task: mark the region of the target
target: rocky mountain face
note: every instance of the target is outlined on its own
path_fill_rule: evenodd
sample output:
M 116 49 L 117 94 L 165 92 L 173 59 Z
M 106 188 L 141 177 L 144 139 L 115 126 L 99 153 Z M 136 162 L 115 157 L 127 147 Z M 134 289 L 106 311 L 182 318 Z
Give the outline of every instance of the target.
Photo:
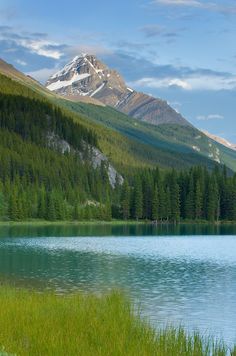
M 55 91 L 61 95 L 78 98 L 78 96 L 85 96 L 92 97 L 99 100 L 106 105 L 115 106 L 127 90 L 124 80 L 121 77 L 115 70 L 111 70 L 94 56 L 92 55 L 83 55 L 81 56 L 77 56 L 61 70 L 49 78 L 46 84 L 47 88 L 52 91 Z
M 178 124 L 184 126 L 191 126 L 191 124 L 172 108 L 168 104 L 167 102 L 139 92 L 127 87 L 126 83 L 122 77 L 117 71 L 110 69 L 93 55 L 84 54 L 80 56 L 77 56 L 61 70 L 56 73 L 49 78 L 46 84 L 48 89 L 73 100 L 80 100 L 80 98 L 84 101 L 84 97 L 95 99 L 106 105 L 110 106 L 137 119 L 156 125 L 165 123 L 172 124 Z

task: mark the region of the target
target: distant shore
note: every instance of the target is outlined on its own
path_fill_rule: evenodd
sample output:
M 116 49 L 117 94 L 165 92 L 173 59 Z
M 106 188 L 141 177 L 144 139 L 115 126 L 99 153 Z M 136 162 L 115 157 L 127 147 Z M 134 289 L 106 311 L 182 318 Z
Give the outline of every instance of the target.
M 155 222 L 147 220 L 112 220 L 108 221 L 98 220 L 71 221 L 57 220 L 59 221 L 53 221 L 37 219 L 31 219 L 33 220 L 15 221 L 0 221 L 0 226 L 21 226 L 25 225 L 44 226 L 53 226 L 51 225 L 58 226 L 62 225 L 75 226 L 85 226 L 92 225 L 96 226 L 96 225 L 100 226 L 106 225 L 110 226 L 115 225 L 113 226 L 132 225 L 146 225 L 159 226 L 163 226 L 170 225 L 168 226 L 189 225 L 210 225 L 214 226 L 227 225 L 236 225 L 236 221 L 224 221 L 212 222 L 204 220 L 198 221 L 191 221 L 187 220 L 176 223 L 170 222 Z

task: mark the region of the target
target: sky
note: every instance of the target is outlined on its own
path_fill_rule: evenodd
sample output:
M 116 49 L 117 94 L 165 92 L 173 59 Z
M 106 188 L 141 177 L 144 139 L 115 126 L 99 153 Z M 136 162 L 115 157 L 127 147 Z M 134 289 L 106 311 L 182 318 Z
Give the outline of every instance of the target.
M 117 69 L 124 77 L 129 87 L 166 100 L 173 107 L 198 128 L 222 137 L 236 144 L 236 0 L 230 0 L 89 0 L 42 0 L 38 1 L 26 0 L 0 0 L 0 57 L 13 65 L 18 69 L 44 83 L 48 77 L 74 57 L 82 52 L 95 55 L 112 68 Z

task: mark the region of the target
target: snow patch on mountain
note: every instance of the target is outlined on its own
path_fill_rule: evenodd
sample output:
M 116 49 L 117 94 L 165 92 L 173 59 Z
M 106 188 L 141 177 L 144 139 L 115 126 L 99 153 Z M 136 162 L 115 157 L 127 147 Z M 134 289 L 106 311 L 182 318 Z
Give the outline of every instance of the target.
M 81 57 L 77 56 L 73 58 L 73 60 L 64 66 L 61 70 L 57 72 L 53 75 L 52 74 L 51 79 L 55 79 L 59 77 L 63 76 L 67 74 L 74 68 L 75 64 L 78 60 Z
M 47 89 L 54 91 L 62 88 L 67 87 L 71 85 L 76 82 L 80 81 L 91 76 L 90 75 L 89 73 L 85 73 L 83 74 L 74 74 L 74 75 L 71 79 L 66 81 L 66 80 L 63 81 L 59 80 L 55 82 L 54 82 L 47 86 Z

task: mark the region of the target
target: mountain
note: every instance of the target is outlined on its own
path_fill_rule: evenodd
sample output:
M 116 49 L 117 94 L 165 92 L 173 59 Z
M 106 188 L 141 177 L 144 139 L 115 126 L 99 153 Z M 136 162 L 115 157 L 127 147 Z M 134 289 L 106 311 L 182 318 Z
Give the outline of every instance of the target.
M 236 220 L 236 196 L 235 192 L 236 177 L 231 170 L 221 169 L 218 161 L 222 159 L 230 163 L 236 153 L 208 138 L 193 127 L 176 124 L 162 124 L 155 126 L 128 116 L 110 107 L 72 101 L 50 92 L 35 81 L 14 70 L 14 68 L 3 63 L 5 76 L 0 72 L 0 220 L 16 220 L 37 219 L 58 220 L 86 220 L 97 219 L 101 220 L 120 219 L 143 219 L 173 222 L 177 222 L 181 219 L 201 219 L 213 221 L 220 219 L 229 220 Z M 212 156 L 208 157 L 209 147 Z
M 16 70 L 13 66 L 1 60 L 0 74 L 7 75 L 9 84 L 4 86 L 3 90 L 4 94 L 10 95 L 22 93 L 27 97 L 34 98 L 35 96 L 41 100 L 60 108 L 69 120 L 73 120 L 96 133 L 101 154 L 109 158 L 109 163 L 117 169 L 121 173 L 144 167 L 153 167 L 158 165 L 162 168 L 172 167 L 179 168 L 189 167 L 202 164 L 212 169 L 214 165 L 210 160 L 200 156 L 190 150 L 183 155 L 180 150 L 174 151 L 176 147 L 167 147 L 167 145 L 159 144 L 153 146 L 154 139 L 148 136 L 144 138 L 136 136 L 136 133 L 126 134 L 99 120 L 94 120 L 94 116 L 105 120 L 109 117 L 112 121 L 116 121 L 120 125 L 133 119 L 105 105 L 101 106 L 100 102 L 96 99 L 84 96 L 83 99 L 93 102 L 94 105 L 83 102 L 75 103 L 65 96 L 61 96 L 55 93 L 50 91 L 33 79 Z M 0 82 L 0 91 L 4 81 Z M 61 142 L 66 141 L 61 138 Z M 81 109 L 80 105 L 84 106 Z
M 163 169 L 172 167 L 178 169 L 187 168 L 196 165 L 202 165 L 212 170 L 216 162 L 225 164 L 231 169 L 236 171 L 236 153 L 217 143 L 190 125 L 183 126 L 178 124 L 165 124 L 153 125 L 126 115 L 109 106 L 106 106 L 93 97 L 79 95 L 79 98 L 87 100 L 84 102 L 78 101 L 78 96 L 72 96 L 60 95 L 47 89 L 34 80 L 19 72 L 4 61 L 5 73 L 12 79 L 24 85 L 24 87 L 40 96 L 41 100 L 45 100 L 61 108 L 66 115 L 90 130 L 96 132 L 99 147 L 102 153 L 107 157 L 109 157 L 109 161 L 121 174 L 130 172 L 141 167 L 153 167 L 157 165 Z
M 46 84 L 47 89 L 48 89 L 73 100 L 80 99 L 80 97 L 88 97 L 97 99 L 106 105 L 113 107 L 122 112 L 137 119 L 156 125 L 164 123 L 177 124 L 184 126 L 190 126 L 192 125 L 164 101 L 134 90 L 128 87 L 120 74 L 115 70 L 110 69 L 93 55 L 84 54 L 80 56 L 77 56 L 60 70 L 49 78 Z
M 210 132 L 204 131 L 202 131 L 204 134 L 213 140 L 228 148 L 236 151 L 236 144 L 234 144 L 223 138 L 209 133 Z
M 46 84 L 47 89 L 60 95 L 59 103 L 74 112 L 87 116 L 88 120 L 105 127 L 117 131 L 127 138 L 133 140 L 133 147 L 140 154 L 137 144 L 146 145 L 145 156 L 150 158 L 162 166 L 183 167 L 183 159 L 187 165 L 196 164 L 196 162 L 204 158 L 221 164 L 225 164 L 236 172 L 236 153 L 230 147 L 226 147 L 194 127 L 164 101 L 128 88 L 124 80 L 118 72 L 110 69 L 93 55 L 84 54 L 76 57 L 62 69 L 49 78 Z M 103 107 L 98 108 L 97 103 L 103 103 Z M 154 156 L 150 155 L 152 151 Z

